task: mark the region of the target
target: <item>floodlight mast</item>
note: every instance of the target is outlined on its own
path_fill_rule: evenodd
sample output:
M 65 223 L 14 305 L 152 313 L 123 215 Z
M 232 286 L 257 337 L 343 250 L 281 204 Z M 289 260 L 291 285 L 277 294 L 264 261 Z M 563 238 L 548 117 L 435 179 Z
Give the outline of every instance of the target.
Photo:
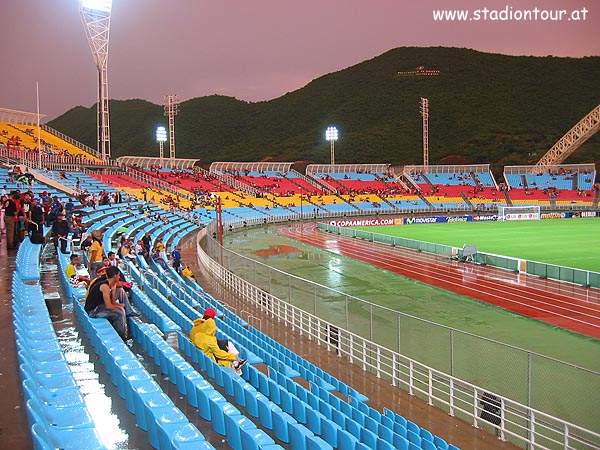
M 331 126 L 326 129 L 326 140 L 330 141 L 330 157 L 331 161 L 330 164 L 333 165 L 335 164 L 335 148 L 334 144 L 335 142 L 338 138 L 338 130 L 335 126 Z
M 422 123 L 423 141 L 423 165 L 428 167 L 429 163 L 429 151 L 428 130 L 429 108 L 429 102 L 427 98 L 420 98 L 421 107 L 421 111 L 423 124 Z
M 161 126 L 158 126 L 156 130 L 156 139 L 159 144 L 159 157 L 162 165 L 163 155 L 163 146 L 165 141 L 166 143 L 167 139 L 167 133 L 165 127 Z
M 112 4 L 112 0 L 81 0 L 81 15 L 84 25 L 87 37 L 98 71 L 97 110 L 97 135 L 98 151 L 101 159 L 106 161 L 111 157 L 110 142 L 109 109 L 108 84 L 108 48 L 109 40 L 110 20 Z
M 176 156 L 175 149 L 175 143 L 174 120 L 174 116 L 178 114 L 179 110 L 179 101 L 176 95 L 165 95 L 164 111 L 164 115 L 168 117 L 169 125 L 169 133 L 170 155 L 170 159 L 174 160 Z

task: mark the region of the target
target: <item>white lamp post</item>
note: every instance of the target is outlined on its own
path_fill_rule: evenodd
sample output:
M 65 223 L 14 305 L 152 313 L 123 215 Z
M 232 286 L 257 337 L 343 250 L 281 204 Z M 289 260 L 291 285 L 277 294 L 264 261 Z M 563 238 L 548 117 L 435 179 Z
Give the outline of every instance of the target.
M 161 161 L 161 165 L 162 165 L 163 155 L 163 146 L 165 141 L 166 143 L 167 139 L 167 134 L 166 130 L 164 126 L 158 126 L 156 129 L 156 139 L 159 144 L 159 157 Z
M 338 130 L 335 126 L 331 126 L 326 129 L 326 140 L 330 141 L 331 149 L 331 165 L 335 165 L 335 151 L 334 144 L 335 142 L 338 138 Z
M 97 104 L 97 132 L 98 152 L 101 159 L 107 160 L 111 157 L 110 144 L 109 111 L 108 81 L 107 76 L 108 48 L 109 40 L 110 20 L 112 4 L 112 0 L 81 0 L 81 15 L 85 28 L 86 34 L 98 71 Z

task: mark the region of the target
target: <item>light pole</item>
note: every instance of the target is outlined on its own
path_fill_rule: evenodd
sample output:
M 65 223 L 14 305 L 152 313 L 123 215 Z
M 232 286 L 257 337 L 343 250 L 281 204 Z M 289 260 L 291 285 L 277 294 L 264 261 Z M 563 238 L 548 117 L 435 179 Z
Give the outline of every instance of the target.
M 166 143 L 167 139 L 167 134 L 166 130 L 164 126 L 160 126 L 156 128 L 156 139 L 159 144 L 159 153 L 160 163 L 162 166 L 163 154 L 163 146 L 165 141 Z
M 429 166 L 429 143 L 428 139 L 429 135 L 428 130 L 429 108 L 429 102 L 427 98 L 421 98 L 421 112 L 423 119 L 422 132 L 423 130 L 423 162 L 424 166 Z
M 170 139 L 169 141 L 170 155 L 170 159 L 173 160 L 175 159 L 175 143 L 174 120 L 174 116 L 178 114 L 179 110 L 179 101 L 176 95 L 165 95 L 164 111 L 164 115 L 168 117 L 169 125 L 169 135 Z
M 326 130 L 326 140 L 330 141 L 331 149 L 331 165 L 335 165 L 335 151 L 334 144 L 335 142 L 338 138 L 338 129 L 334 126 L 329 126 Z
M 81 15 L 85 28 L 87 38 L 98 70 L 97 105 L 97 135 L 98 151 L 99 155 L 102 160 L 107 160 L 111 157 L 110 144 L 109 107 L 108 84 L 107 75 L 109 34 L 112 0 L 81 0 Z

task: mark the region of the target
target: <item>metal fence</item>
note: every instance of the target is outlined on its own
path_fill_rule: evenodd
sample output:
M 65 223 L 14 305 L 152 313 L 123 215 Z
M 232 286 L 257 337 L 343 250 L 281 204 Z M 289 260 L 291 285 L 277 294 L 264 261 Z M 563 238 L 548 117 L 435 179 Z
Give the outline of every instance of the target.
M 304 335 L 402 389 L 478 426 L 482 424 L 480 399 L 484 392 L 492 392 L 502 402 L 500 436 L 526 448 L 600 449 L 600 373 L 515 347 L 401 313 L 280 271 L 221 247 L 215 240 L 207 237 L 198 243 L 199 262 L 208 269 L 223 286 L 242 296 L 250 304 L 286 324 L 292 330 Z M 206 229 L 209 237 L 213 233 L 214 223 Z

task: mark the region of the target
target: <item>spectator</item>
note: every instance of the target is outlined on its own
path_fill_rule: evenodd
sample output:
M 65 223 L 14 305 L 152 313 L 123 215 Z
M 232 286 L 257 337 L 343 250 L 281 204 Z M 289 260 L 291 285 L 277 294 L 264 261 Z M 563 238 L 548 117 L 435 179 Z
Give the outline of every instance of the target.
M 93 230 L 91 234 L 92 238 L 92 243 L 88 250 L 88 273 L 96 273 L 96 270 L 104 265 L 104 256 L 103 237 L 103 233 L 99 230 Z
M 186 265 L 182 272 L 182 275 L 187 278 L 191 280 L 195 281 L 195 279 L 194 275 L 192 271 L 188 265 Z
M 45 221 L 45 217 L 43 208 L 38 203 L 37 199 L 32 198 L 28 215 L 26 217 L 30 239 L 39 240 L 40 244 L 43 240 L 43 225 Z
M 148 251 L 144 245 L 143 241 L 140 238 L 135 246 L 135 251 L 136 255 L 141 256 L 147 261 L 148 261 L 149 257 Z
M 493 394 L 488 392 L 484 392 L 481 397 L 480 404 L 482 407 L 482 411 L 480 417 L 484 420 L 494 425 L 496 431 L 496 435 L 499 436 L 500 432 L 499 428 L 501 424 L 501 408 L 502 404 L 500 398 Z
M 204 313 L 203 317 L 195 320 L 194 325 L 190 333 L 190 339 L 194 345 L 200 349 L 204 353 L 215 361 L 219 365 L 231 368 L 237 371 L 241 369 L 247 362 L 247 360 L 239 360 L 237 354 L 224 350 L 219 347 L 216 336 L 216 321 L 215 323 L 216 311 L 209 307 Z
M 130 302 L 130 293 L 134 283 L 126 281 L 125 277 L 122 271 L 119 270 L 119 282 L 115 285 L 116 293 L 114 301 L 118 304 L 123 305 L 126 317 L 136 317 L 141 315 L 133 309 Z M 116 267 L 114 266 L 102 266 L 96 272 L 96 278 L 102 279 L 106 279 L 106 274 L 109 267 Z M 92 285 L 96 280 L 96 279 L 92 280 Z
M 126 342 L 127 338 L 126 316 L 123 305 L 116 303 L 116 288 L 120 278 L 119 268 L 115 267 L 109 267 L 106 271 L 106 276 L 97 278 L 91 283 L 86 296 L 84 309 L 90 317 L 97 318 L 107 318 L 122 339 Z
M 181 256 L 180 247 L 178 246 L 171 252 L 172 264 L 173 268 L 178 272 L 180 271 L 181 265 Z
M 12 192 L 10 197 L 5 202 L 3 206 L 5 211 L 4 218 L 7 240 L 7 249 L 13 249 L 18 246 L 19 242 L 16 238 L 16 225 L 18 222 L 18 213 L 19 207 L 18 203 L 20 198 L 19 192 Z
M 92 244 L 93 243 L 91 234 L 87 234 L 83 240 L 80 245 L 81 250 L 86 253 L 89 252 L 89 248 Z
M 162 257 L 160 252 L 157 247 L 155 247 L 152 252 L 151 259 L 157 264 L 161 266 L 164 270 L 168 270 L 168 266 L 164 259 Z
M 65 273 L 72 287 L 88 287 L 90 280 L 89 276 L 82 273 L 78 254 L 72 254 L 70 257 L 70 264 L 66 265 Z
M 68 254 L 69 252 L 67 249 L 68 241 L 69 227 L 68 223 L 65 219 L 64 215 L 61 211 L 57 216 L 52 226 L 53 240 L 55 248 L 57 252 L 60 245 L 61 254 Z
M 134 249 L 132 248 L 131 241 L 130 239 L 125 239 L 118 251 L 118 255 L 120 259 L 126 261 L 128 260 L 134 262 L 136 258 L 136 255 Z
M 158 250 L 160 253 L 164 252 L 165 248 L 165 246 L 163 242 L 162 243 L 162 238 L 158 238 L 155 244 L 155 246 Z
M 150 235 L 150 232 L 146 232 L 142 239 L 141 239 L 147 252 L 152 248 L 152 243 Z
M 116 256 L 115 252 L 110 251 L 109 253 L 108 251 L 107 257 L 105 260 L 105 265 L 108 266 L 114 266 L 118 267 L 120 261 Z

